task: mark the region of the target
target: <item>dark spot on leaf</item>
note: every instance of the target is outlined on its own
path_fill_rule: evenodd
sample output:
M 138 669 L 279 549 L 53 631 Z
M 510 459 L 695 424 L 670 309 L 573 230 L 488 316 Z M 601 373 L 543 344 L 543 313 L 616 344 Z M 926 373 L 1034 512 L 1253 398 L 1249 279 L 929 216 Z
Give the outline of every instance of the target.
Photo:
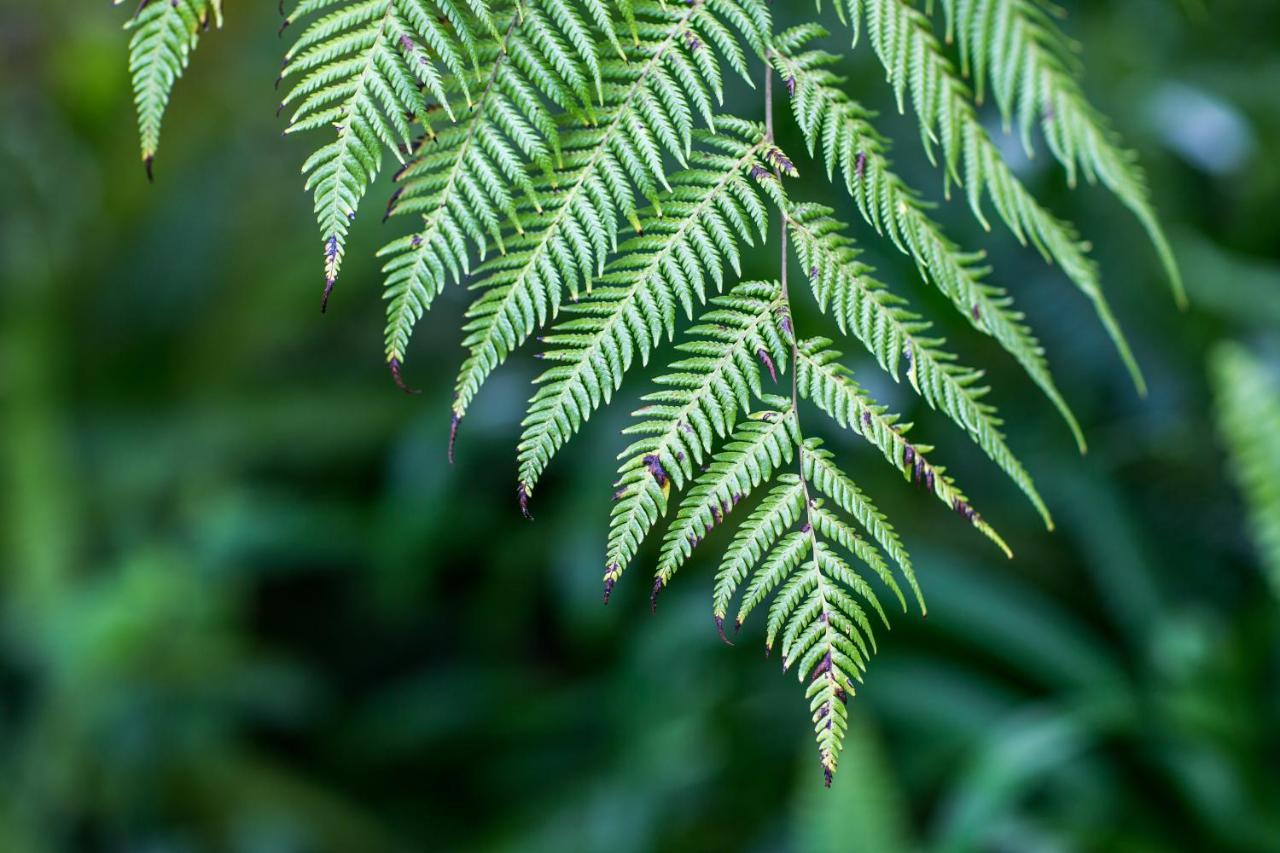
M 668 477 L 667 473 L 661 462 L 660 456 L 655 455 L 647 455 L 642 459 L 645 465 L 660 487 L 666 484 Z
M 769 354 L 762 348 L 757 351 L 757 355 L 760 360 L 767 369 L 773 382 L 777 383 L 777 376 L 774 363 Z

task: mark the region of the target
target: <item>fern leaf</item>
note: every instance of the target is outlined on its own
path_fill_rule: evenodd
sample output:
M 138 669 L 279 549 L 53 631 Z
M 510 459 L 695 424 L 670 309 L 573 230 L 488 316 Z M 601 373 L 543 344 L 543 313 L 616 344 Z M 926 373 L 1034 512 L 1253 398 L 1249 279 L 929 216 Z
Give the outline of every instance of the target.
M 470 17 L 450 0 L 300 0 L 284 24 L 312 20 L 287 54 L 281 78 L 300 77 L 282 101 L 282 106 L 295 105 L 287 134 L 333 127 L 336 136 L 312 153 L 303 166 L 307 190 L 313 193 L 324 249 L 326 279 L 322 310 L 340 270 L 349 226 L 368 187 L 380 168 L 384 146 L 401 158 L 399 148 L 412 142 L 411 120 L 425 121 L 431 96 L 452 116 L 454 112 L 445 88 L 444 76 L 465 81 L 466 59 L 475 56 Z M 464 82 L 462 97 L 470 104 L 470 94 Z
M 888 621 L 875 592 L 834 546 L 856 556 L 902 598 L 877 551 L 857 535 L 850 525 L 818 499 L 811 498 L 808 474 L 781 473 L 773 489 L 740 528 L 718 574 L 715 601 L 715 621 L 723 637 L 724 612 L 739 584 L 750 575 L 735 624 L 739 628 L 753 609 L 773 595 L 767 618 L 766 650 L 780 644 L 784 670 L 794 667 L 801 682 L 809 680 L 807 691 L 821 762 L 828 785 L 836 770 L 847 718 L 846 703 L 877 644 L 865 603 L 886 626 Z M 733 490 L 757 485 L 779 467 L 780 457 L 732 441 L 685 498 L 676 522 L 681 536 L 700 536 L 701 526 L 721 521 L 724 501 L 739 493 Z M 802 453 L 811 445 L 802 440 L 797 424 L 790 428 L 788 437 Z M 758 467 L 744 478 L 740 463 L 755 459 Z M 663 578 L 660 570 L 655 594 Z M 674 543 L 669 532 L 668 549 Z
M 713 617 L 723 637 L 723 626 L 729 605 L 739 586 L 757 564 L 770 553 L 788 530 L 795 525 L 804 512 L 807 492 L 797 474 L 783 474 L 778 477 L 779 482 L 768 494 L 752 514 L 743 522 L 727 550 L 717 571 L 713 599 Z
M 470 350 L 455 384 L 454 419 L 461 419 L 487 376 L 537 329 L 558 314 L 564 292 L 573 300 L 602 272 L 606 256 L 616 248 L 620 217 L 639 228 L 635 192 L 656 201 L 661 190 L 671 190 L 663 160 L 664 153 L 685 164 L 690 153 L 694 118 L 679 96 L 695 103 L 709 91 L 719 98 L 722 85 L 706 43 L 714 43 L 724 56 L 742 48 L 717 15 L 750 30 L 742 34 L 752 44 L 764 37 L 753 28 L 769 23 L 759 0 L 709 0 L 679 8 L 652 3 L 636 4 L 642 62 L 605 64 L 604 106 L 598 112 L 601 126 L 569 128 L 560 137 L 567 169 L 543 179 L 537 187 L 543 212 L 526 222 L 526 234 L 510 242 L 506 256 L 487 262 L 478 272 L 484 277 L 472 287 L 483 292 L 469 309 L 464 345 Z
M 787 54 L 811 35 L 823 33 L 812 27 L 785 33 L 780 38 L 773 62 L 788 83 L 793 111 L 812 154 L 820 147 L 830 178 L 839 168 L 864 220 L 914 260 L 924 280 L 933 282 L 975 327 L 996 339 L 1021 365 L 1061 413 L 1082 451 L 1086 446 L 1080 426 L 1055 384 L 1042 348 L 1004 290 L 983 281 L 987 270 L 980 267 L 981 253 L 966 253 L 944 236 L 941 227 L 927 214 L 922 200 L 892 169 L 886 154 L 888 143 L 870 126 L 868 114 L 848 98 L 841 87 L 844 81 L 828 70 L 835 57 L 821 52 Z
M 1011 552 L 1003 540 L 975 510 L 943 467 L 934 465 L 927 457 L 932 447 L 910 443 L 906 436 L 911 424 L 899 424 L 897 416 L 889 414 L 858 385 L 850 372 L 839 363 L 840 354 L 831 348 L 831 341 L 821 338 L 811 338 L 797 343 L 796 376 L 800 394 L 815 404 L 844 427 L 853 431 L 881 451 L 885 458 L 908 479 L 922 485 L 945 504 L 964 517 L 1009 556 Z
M 595 284 L 591 296 L 565 309 L 573 316 L 544 339 L 550 348 L 540 357 L 556 364 L 537 380 L 539 387 L 530 403 L 519 447 L 520 484 L 525 495 L 531 494 L 540 475 L 556 452 L 619 387 L 637 355 L 644 363 L 663 338 L 671 339 L 679 312 L 691 318 L 695 304 L 706 300 L 707 278 L 721 290 L 725 260 L 740 274 L 739 241 L 753 242 L 752 230 L 763 240 L 769 216 L 750 175 L 764 168 L 760 160 L 770 146 L 759 127 L 725 119 L 718 137 L 705 136 L 703 142 L 721 148 L 724 153 L 695 152 L 690 161 L 692 168 L 669 179 L 673 188 L 661 201 L 663 216 L 652 214 L 642 223 L 641 234 L 622 246 L 619 253 Z M 729 127 L 745 133 L 741 139 L 728 134 Z
M 721 452 L 716 454 L 705 472 L 698 476 L 679 508 L 664 537 L 655 578 L 654 595 L 669 582 L 671 578 L 705 536 L 726 517 L 739 502 L 783 465 L 792 460 L 798 437 L 796 416 L 788 401 L 766 394 L 762 400 L 776 409 L 755 413 L 739 425 Z M 606 577 L 606 589 L 618 578 L 609 573 Z
M 689 330 L 686 341 L 676 348 L 687 356 L 671 365 L 671 372 L 655 381 L 664 388 L 643 398 L 649 404 L 633 414 L 638 420 L 623 432 L 641 437 L 620 454 L 620 465 L 606 559 L 606 589 L 617 582 L 660 517 L 665 515 L 670 487 L 683 488 L 710 452 L 715 440 L 733 432 L 739 412 L 749 411 L 751 397 L 763 398 L 762 368 L 776 376 L 776 370 L 787 362 L 788 352 L 779 331 L 781 290 L 779 284 L 754 282 L 740 285 L 729 295 L 712 299 L 712 310 L 702 316 L 702 323 Z
M 984 195 L 990 199 L 1001 219 L 1020 242 L 1032 242 L 1046 259 L 1056 261 L 1076 287 L 1089 299 L 1139 391 L 1145 394 L 1145 380 L 1103 293 L 1097 268 L 1073 226 L 1046 210 L 1013 173 L 979 119 L 970 100 L 969 91 L 935 37 L 925 14 L 905 0 L 835 0 L 838 11 L 854 23 L 855 40 L 864 17 L 870 41 L 885 70 L 902 111 L 906 95 L 910 94 L 920 125 L 922 142 L 931 160 L 936 158 L 935 146 L 940 146 L 947 179 L 965 187 L 970 208 L 984 227 L 990 228 L 981 206 Z
M 765 397 L 766 403 L 779 408 L 746 421 L 689 490 L 665 539 L 654 588 L 654 596 L 706 532 L 723 521 L 743 496 L 767 481 L 775 484 L 737 531 L 717 574 L 712 615 L 723 639 L 727 608 L 743 581 L 748 581 L 734 626 L 740 628 L 751 611 L 772 596 L 766 624 L 766 650 L 780 646 L 784 670 L 794 667 L 800 680 L 809 682 L 807 691 L 822 766 L 828 785 L 837 767 L 847 721 L 845 705 L 877 644 L 868 608 L 887 626 L 887 617 L 874 590 L 840 552 L 850 554 L 873 572 L 906 606 L 902 594 L 878 550 L 858 534 L 839 511 L 852 515 L 896 558 L 914 589 L 910 564 L 892 530 L 861 492 L 840 473 L 817 441 L 802 439 L 797 414 L 786 400 Z M 780 470 L 798 451 L 801 475 Z M 812 492 L 823 491 L 836 503 L 833 510 Z
M 923 615 L 928 612 L 908 553 L 893 527 L 875 505 L 835 463 L 832 454 L 823 448 L 818 439 L 808 439 L 802 449 L 802 469 L 804 478 L 856 521 L 895 562 L 914 594 Z
M 200 33 L 207 29 L 211 20 L 220 28 L 222 24 L 222 0 L 143 0 L 126 26 L 131 32 L 129 47 L 129 64 L 140 136 L 141 158 L 151 179 L 154 158 L 158 149 L 162 122 L 174 86 L 188 65 L 190 54 L 197 46 Z M 117 6 L 125 0 L 112 0 Z
M 798 255 L 808 272 L 818 302 L 824 310 L 833 309 L 842 331 L 856 336 L 889 374 L 897 381 L 901 362 L 905 361 L 908 380 L 919 395 L 934 408 L 940 410 L 965 431 L 975 443 L 1015 481 L 1052 530 L 1052 518 L 1024 468 L 1006 444 L 995 409 L 983 400 L 989 389 L 981 384 L 982 372 L 956 364 L 954 356 L 941 348 L 943 340 L 925 336 L 931 326 L 905 307 L 906 302 L 873 278 L 874 270 L 857 260 L 858 255 L 827 208 L 801 206 L 790 209 L 788 219 Z
M 542 42 L 556 42 L 554 23 L 534 8 L 512 9 L 502 38 L 483 41 L 477 49 L 487 76 L 477 81 L 481 91 L 471 109 L 456 122 L 422 139 L 409 163 L 397 175 L 400 184 L 388 208 L 388 215 L 422 213 L 422 227 L 414 234 L 393 241 L 378 253 L 386 259 L 384 295 L 387 300 L 386 354 L 395 369 L 402 363 L 414 326 L 450 280 L 458 281 L 469 272 L 473 254 L 484 259 L 491 244 L 504 251 L 503 228 L 508 224 L 522 231 L 516 200 L 524 196 L 538 209 L 534 185 L 527 172 L 529 163 L 550 172 L 560 148 L 553 108 L 575 103 L 575 83 L 564 76 L 574 68 L 579 82 L 586 79 L 586 57 L 549 59 L 527 31 L 537 25 Z
M 943 0 L 949 35 L 955 32 L 958 19 L 966 23 L 958 29 L 962 65 L 973 68 L 979 102 L 988 79 L 1006 124 L 1016 115 L 1025 151 L 1032 153 L 1031 131 L 1037 120 L 1053 156 L 1063 165 L 1073 186 L 1080 171 L 1091 182 L 1100 180 L 1139 220 L 1156 250 L 1179 305 L 1186 305 L 1186 296 L 1178 267 L 1150 199 L 1147 181 L 1134 153 L 1126 149 L 1104 116 L 1092 106 L 1082 90 L 1074 47 L 1054 21 L 1054 7 L 1044 0 Z
M 798 172 L 774 140 L 773 73 L 779 71 L 810 154 L 848 190 L 863 220 L 897 247 L 968 322 L 1007 350 L 1062 414 L 1083 450 L 1081 431 L 1056 386 L 1039 342 L 1006 291 L 990 282 L 983 253 L 964 250 L 946 236 L 927 201 L 894 171 L 888 143 L 833 69 L 839 58 L 808 47 L 826 32 L 813 23 L 774 35 L 767 0 L 296 0 L 284 23 L 301 29 L 282 66 L 289 133 L 312 132 L 317 140 L 302 167 L 320 228 L 325 260 L 324 309 L 343 262 L 351 224 L 388 151 L 401 163 L 385 214 L 410 220 L 412 232 L 385 245 L 386 356 L 397 384 L 415 325 L 448 285 L 468 282 L 472 291 L 452 412 L 454 431 L 491 373 L 532 335 L 543 334 L 545 369 L 535 383 L 518 445 L 518 494 L 523 511 L 554 457 L 623 386 L 628 372 L 669 345 L 674 352 L 624 432 L 604 562 L 604 600 L 662 520 L 653 601 L 716 526 L 735 527 L 715 575 L 711 612 L 720 636 L 736 602 L 735 628 L 762 608 L 765 644 L 805 686 L 827 784 L 840 761 L 850 698 L 889 620 L 880 596 L 926 605 L 910 556 L 892 524 L 824 446 L 801 428 L 801 401 L 867 441 L 903 476 L 939 499 L 1010 556 L 1008 547 L 904 423 L 861 389 L 828 339 L 795 334 L 788 260 L 797 255 L 820 309 L 870 352 L 883 370 L 957 425 L 1018 486 L 1052 528 L 1046 504 L 1005 439 L 981 371 L 960 364 L 926 318 L 879 282 L 830 208 L 792 203 L 780 177 Z M 1007 125 L 1017 121 L 1025 147 L 1036 124 L 1069 178 L 1101 182 L 1135 213 L 1156 246 L 1180 298 L 1181 284 L 1139 167 L 1082 92 L 1078 66 L 1046 0 L 943 0 L 950 37 L 959 32 L 960 67 L 977 78 L 977 99 L 932 31 L 932 5 L 909 0 L 832 0 L 858 39 L 864 27 L 902 112 L 910 100 L 929 160 L 941 165 L 945 192 L 958 185 L 984 228 L 990 206 L 1019 241 L 1032 244 L 1087 296 L 1141 389 L 1142 378 L 1105 300 L 1086 242 L 1024 188 L 979 119 L 976 105 L 989 85 Z M 1279 468 L 1268 437 L 1280 427 L 1280 406 L 1262 367 L 1232 349 L 1217 359 L 1223 424 L 1267 559 L 1280 565 Z M 130 67 L 148 173 L 170 94 L 205 26 L 221 20 L 221 0 L 140 0 L 131 29 Z M 741 282 L 744 244 L 765 243 L 771 204 L 780 214 L 781 280 Z M 764 127 L 722 111 L 727 72 L 751 81 L 761 60 L 766 74 Z M 771 393 L 789 370 L 789 396 Z

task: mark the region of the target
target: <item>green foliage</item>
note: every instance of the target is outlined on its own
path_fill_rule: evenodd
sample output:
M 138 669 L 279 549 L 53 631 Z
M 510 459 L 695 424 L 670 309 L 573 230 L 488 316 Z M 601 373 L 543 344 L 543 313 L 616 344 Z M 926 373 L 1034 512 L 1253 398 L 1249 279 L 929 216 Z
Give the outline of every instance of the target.
M 1090 182 L 1099 180 L 1135 214 L 1151 239 L 1178 301 L 1185 305 L 1185 294 L 1177 264 L 1149 199 L 1145 176 L 1133 152 L 1125 149 L 1105 118 L 1088 102 L 1077 80 L 1080 68 L 1076 44 L 1067 39 L 1053 19 L 1063 11 L 1049 0 L 943 0 L 949 39 L 959 26 L 959 44 L 963 68 L 972 70 L 981 103 L 987 78 L 1006 123 L 1016 116 L 1024 149 L 1032 153 L 1032 128 L 1038 122 L 1049 149 L 1066 170 L 1072 185 L 1081 171 Z
M 1274 372 L 1237 344 L 1224 344 L 1215 352 L 1211 367 L 1217 396 L 1219 429 L 1226 444 L 1236 479 L 1245 499 L 1249 527 L 1274 590 L 1280 595 L 1280 384 Z
M 994 407 L 982 401 L 990 389 L 980 385 L 982 372 L 955 363 L 955 356 L 943 349 L 944 340 L 927 336 L 931 325 L 907 308 L 905 300 L 891 293 L 873 277 L 874 270 L 858 260 L 858 253 L 829 208 L 798 206 L 786 211 L 787 224 L 803 267 L 807 268 L 814 293 L 821 307 L 834 313 L 841 331 L 857 338 L 896 381 L 903 361 L 911 386 L 933 407 L 941 410 L 967 433 L 1020 487 L 1052 529 L 1048 510 L 1023 467 L 1005 443 Z
M 800 170 L 774 140 L 774 70 L 811 156 L 851 196 L 864 222 L 912 261 L 922 283 L 934 286 L 968 325 L 998 342 L 1057 408 L 1083 451 L 1085 438 L 1050 372 L 1044 349 L 981 254 L 949 240 L 930 205 L 892 169 L 888 142 L 833 69 L 839 57 L 811 46 L 827 33 L 814 23 L 776 35 L 765 0 L 626 0 L 300 0 L 284 21 L 303 30 L 286 55 L 288 133 L 312 132 L 319 142 L 303 166 L 324 242 L 326 303 L 346 253 L 348 232 L 388 150 L 401 164 L 386 216 L 414 220 L 413 230 L 382 248 L 388 365 L 399 385 L 415 326 L 451 283 L 474 291 L 462 328 L 465 356 L 454 386 L 450 455 L 460 422 L 495 369 L 539 332 L 547 368 L 537 379 L 518 441 L 517 493 L 523 512 L 554 456 L 625 387 L 626 373 L 669 348 L 674 355 L 626 429 L 603 564 L 605 600 L 668 515 L 657 553 L 652 601 L 715 529 L 744 513 L 715 575 L 712 616 L 720 633 L 737 597 L 736 625 L 767 602 L 766 643 L 804 683 L 827 783 L 836 769 L 849 719 L 846 704 L 877 645 L 872 623 L 888 621 L 878 595 L 887 590 L 906 611 L 905 585 L 924 612 L 924 598 L 907 551 L 891 523 L 818 437 L 833 425 L 863 438 L 897 471 L 1009 553 L 1007 545 L 905 423 L 866 393 L 823 330 L 797 332 L 790 281 L 803 279 L 840 334 L 860 342 L 882 369 L 961 429 L 1020 489 L 1051 528 L 1050 510 L 1006 438 L 981 366 L 965 366 L 926 316 L 878 279 L 832 208 L 801 202 Z M 1142 377 L 1102 293 L 1098 269 L 1073 226 L 1048 211 L 1020 181 L 979 119 L 974 98 L 923 12 L 905 0 L 839 0 L 835 10 L 868 38 L 902 110 L 910 96 L 927 156 L 943 165 L 945 186 L 962 185 L 973 213 L 985 227 L 987 199 L 1013 235 L 1059 265 L 1087 298 L 1141 388 Z M 1140 171 L 1081 93 L 1062 35 L 1037 0 L 951 1 L 944 8 L 981 95 L 988 81 L 1006 120 L 1018 119 L 1025 144 L 1036 121 L 1066 172 L 1100 180 L 1139 216 L 1179 286 Z M 145 152 L 154 149 L 160 110 L 194 40 L 193 22 L 217 3 L 144 6 L 133 53 Z M 772 210 L 778 217 L 778 280 L 741 283 L 744 247 L 767 242 Z M 762 127 L 724 107 L 725 67 L 751 84 L 764 73 Z
M 799 52 L 805 42 L 824 33 L 817 26 L 793 30 L 779 36 L 774 64 L 792 92 L 791 107 L 812 155 L 819 147 L 830 178 L 839 170 L 865 221 L 913 258 L 926 282 L 932 280 L 974 327 L 994 337 L 1014 356 L 1064 416 L 1082 450 L 1085 445 L 1079 425 L 1055 385 L 1041 347 L 1004 290 L 983 281 L 988 270 L 981 267 L 982 253 L 966 252 L 947 239 L 940 226 L 929 216 L 920 196 L 892 171 L 887 142 L 870 124 L 870 115 L 848 97 L 841 87 L 844 81 L 829 69 L 838 57 L 819 51 Z
M 935 161 L 939 146 L 947 181 L 964 186 L 971 210 L 985 228 L 990 228 L 982 207 L 984 194 L 1019 241 L 1033 243 L 1048 260 L 1054 260 L 1092 303 L 1141 392 L 1146 384 L 1102 292 L 1097 267 L 1074 228 L 1042 207 L 1016 176 L 979 119 L 969 91 L 933 33 L 928 16 L 904 0 L 835 0 L 836 9 L 853 24 L 855 44 L 864 23 L 873 49 L 883 65 L 901 110 L 909 93 L 919 121 L 922 142 L 931 161 Z
M 161 125 L 174 85 L 186 68 L 191 54 L 198 44 L 200 32 L 207 29 L 211 19 L 218 27 L 222 25 L 222 0 L 142 0 L 126 27 L 132 32 L 129 43 L 129 69 L 131 74 L 141 142 L 141 155 L 149 177 L 152 173 L 152 164 L 159 145 Z M 112 0 L 117 6 L 126 0 Z
M 697 151 L 689 158 L 692 168 L 671 177 L 672 189 L 661 198 L 661 214 L 652 210 L 642 223 L 639 235 L 624 244 L 603 275 L 597 278 L 591 295 L 566 309 L 573 316 L 542 340 L 549 346 L 541 358 L 558 363 L 539 378 L 520 443 L 520 486 L 529 494 L 554 453 L 577 431 L 593 410 L 606 403 L 638 356 L 643 363 L 660 343 L 673 337 L 679 313 L 691 318 L 697 303 L 706 301 L 708 278 L 718 291 L 723 288 L 725 260 L 741 275 L 739 242 L 753 243 L 752 231 L 763 241 L 769 214 L 751 173 L 760 168 L 769 145 L 761 128 L 725 118 L 720 136 L 700 133 L 698 137 L 722 152 Z M 733 129 L 747 135 L 735 140 Z
M 347 232 L 365 192 L 381 166 L 383 146 L 394 151 L 412 141 L 411 121 L 427 122 L 428 110 L 435 106 L 454 116 L 454 101 L 472 102 L 466 71 L 479 67 L 475 29 L 494 26 L 484 2 L 472 2 L 469 9 L 460 8 L 451 0 L 299 0 L 283 24 L 310 21 L 285 56 L 281 79 L 299 78 L 282 100 L 282 108 L 294 108 L 286 133 L 325 129 L 335 136 L 312 154 L 303 165 L 307 189 L 313 193 L 324 249 L 326 286 L 322 307 L 326 305 L 343 259 Z M 445 76 L 456 82 L 457 91 L 446 91 Z
M 852 430 L 877 449 L 905 478 L 925 485 L 940 500 L 970 521 L 973 526 L 994 542 L 1008 555 L 1013 556 L 1004 541 L 973 509 L 968 500 L 942 466 L 935 465 L 928 459 L 932 446 L 914 443 L 906 438 L 911 426 L 879 404 L 854 380 L 852 372 L 839 362 L 841 353 L 831 348 L 831 341 L 823 338 L 812 338 L 799 343 L 795 355 L 796 377 L 800 393 L 843 427 Z
M 559 136 L 565 168 L 539 179 L 528 228 L 508 243 L 506 254 L 481 266 L 471 287 L 481 293 L 468 310 L 464 344 L 469 350 L 455 384 L 454 417 L 460 419 L 486 379 L 508 354 L 559 312 L 562 294 L 574 300 L 600 275 L 610 253 L 616 250 L 620 220 L 627 220 L 638 231 L 636 193 L 657 201 L 659 190 L 670 190 L 663 154 L 685 163 L 689 157 L 694 119 L 691 103 L 708 107 L 721 90 L 720 71 L 708 45 L 715 45 L 730 65 L 746 73 L 741 45 L 722 18 L 739 27 L 752 48 L 762 51 L 769 20 L 764 6 L 752 0 L 741 5 L 734 0 L 709 0 L 682 6 L 643 3 L 634 5 L 639 35 L 634 61 L 610 63 L 606 70 L 607 87 L 602 105 L 585 124 L 570 120 Z
M 509 19 L 499 39 L 485 39 L 477 49 L 485 75 L 474 82 L 480 93 L 468 113 L 422 137 L 415 154 L 398 175 L 399 186 L 388 208 L 388 215 L 421 213 L 423 226 L 414 233 L 394 241 L 382 249 L 388 306 L 386 341 L 388 362 L 401 364 L 414 326 L 450 280 L 459 281 L 470 271 L 472 254 L 484 258 L 491 244 L 505 253 L 504 227 L 524 233 L 515 199 L 521 197 L 542 212 L 528 168 L 530 163 L 546 174 L 563 160 L 555 114 L 557 105 L 579 111 L 589 96 L 587 65 L 591 65 L 597 85 L 601 77 L 594 51 L 565 49 L 566 36 L 541 9 L 514 7 L 505 12 Z M 565 31 L 579 34 L 583 25 L 577 16 L 564 14 Z
M 676 348 L 689 356 L 671 364 L 672 372 L 655 380 L 662 389 L 643 398 L 650 404 L 634 412 L 637 422 L 626 428 L 623 434 L 641 436 L 622 453 L 606 558 L 605 597 L 639 551 L 641 543 L 667 510 L 671 488 L 681 489 L 691 481 L 717 439 L 723 439 L 733 430 L 740 411 L 747 411 L 764 392 L 759 370 L 764 365 L 773 373 L 787 358 L 778 326 L 783 304 L 781 287 L 775 283 L 741 284 L 731 295 L 714 300 L 702 323 L 689 330 L 686 341 Z M 679 551 L 665 549 L 658 577 L 663 585 L 688 554 L 681 541 L 669 539 Z

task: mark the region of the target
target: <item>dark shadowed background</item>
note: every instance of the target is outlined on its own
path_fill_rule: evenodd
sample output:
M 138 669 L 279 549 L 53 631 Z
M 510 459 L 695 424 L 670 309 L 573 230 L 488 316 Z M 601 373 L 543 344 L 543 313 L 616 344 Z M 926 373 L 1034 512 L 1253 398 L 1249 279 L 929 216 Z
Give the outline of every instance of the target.
M 464 289 L 451 289 L 419 328 L 405 371 L 422 396 L 399 394 L 384 368 L 377 248 L 406 223 L 378 226 L 391 168 L 367 198 L 329 314 L 319 314 L 321 249 L 298 170 L 310 140 L 282 139 L 272 84 L 280 64 L 274 3 L 228 3 L 226 28 L 204 39 L 171 107 L 152 186 L 139 165 L 125 57 L 124 8 L 60 0 L 0 8 L 0 849 L 20 851 L 738 850 L 1280 850 L 1280 611 L 1249 540 L 1215 426 L 1207 364 L 1216 345 L 1231 338 L 1274 366 L 1280 359 L 1280 11 L 1274 0 L 1071 2 L 1067 29 L 1087 46 L 1087 90 L 1142 155 L 1192 294 L 1192 310 L 1178 313 L 1138 224 L 1103 190 L 1069 190 L 1045 151 L 1015 163 L 1034 190 L 1092 240 L 1112 300 L 1152 384 L 1139 399 L 1081 295 L 1001 229 L 984 235 L 956 199 L 940 215 L 963 244 L 984 249 L 1037 328 L 1092 445 L 1086 458 L 1014 361 L 958 321 L 942 330 L 968 361 L 986 364 L 1013 448 L 1025 458 L 1060 525 L 1050 535 L 1011 485 L 947 423 L 856 357 L 851 363 L 866 384 L 913 419 L 1017 554 L 1010 562 L 849 436 L 827 436 L 848 469 L 882 505 L 914 551 L 930 617 L 898 616 L 851 707 L 850 741 L 833 789 L 824 792 L 802 691 L 764 655 L 758 626 L 725 648 L 711 625 L 709 558 L 687 566 L 650 616 L 646 565 L 633 567 L 607 608 L 600 605 L 602 558 L 618 435 L 641 381 L 553 464 L 527 524 L 516 510 L 514 448 L 536 363 L 523 353 L 491 381 L 461 430 L 456 466 L 446 464 L 449 390 L 459 362 Z M 903 173 L 940 200 L 941 176 L 924 161 L 912 119 L 898 117 L 873 56 L 861 45 L 848 64 L 851 92 L 881 113 Z M 867 238 L 868 255 L 896 290 L 937 309 L 907 261 Z M 802 171 L 815 171 L 788 119 L 780 137 Z M 758 96 L 739 86 L 728 109 L 758 115 Z M 809 3 L 776 2 L 781 24 L 811 15 Z M 751 276 L 774 275 L 773 247 L 754 257 Z M 825 200 L 856 221 L 849 201 L 830 191 Z M 806 296 L 796 322 L 820 328 Z

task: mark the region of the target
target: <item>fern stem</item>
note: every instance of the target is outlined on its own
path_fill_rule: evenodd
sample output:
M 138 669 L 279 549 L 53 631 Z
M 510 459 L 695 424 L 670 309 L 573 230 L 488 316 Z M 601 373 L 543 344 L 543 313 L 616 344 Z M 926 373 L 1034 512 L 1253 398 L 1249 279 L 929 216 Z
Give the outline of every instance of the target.
M 833 629 L 827 616 L 830 611 L 825 580 L 823 575 L 813 514 L 814 506 L 804 468 L 804 453 L 798 452 L 796 458 L 805 514 L 804 534 L 809 540 L 816 593 L 819 599 L 824 629 L 822 642 L 826 649 L 823 661 L 813 679 L 826 678 L 834 685 L 833 696 L 842 695 L 844 688 L 838 677 L 835 661 L 838 651 Z M 791 417 L 799 443 L 803 448 L 803 436 L 799 415 L 799 353 L 788 283 L 788 221 L 785 208 L 779 205 L 779 217 L 780 267 L 779 271 L 780 299 L 784 306 L 791 356 Z M 771 145 L 774 141 L 773 104 L 773 70 L 770 58 L 766 58 L 764 91 L 766 140 Z M 819 753 L 823 769 L 825 786 L 830 787 L 836 767 L 836 754 L 820 745 Z M 824 716 L 830 720 L 835 711 L 829 701 Z M 781 184 L 781 172 L 775 163 L 774 175 Z M 787 668 L 790 662 L 784 659 L 783 666 Z
M 803 439 L 799 418 L 799 394 L 798 371 L 799 353 L 788 284 L 788 222 L 785 208 L 779 206 L 780 224 L 779 231 L 780 249 L 779 272 L 780 298 L 785 310 L 786 330 L 789 334 L 791 365 L 791 400 L 792 416 L 797 434 Z M 773 70 L 771 62 L 767 60 L 765 64 L 764 98 L 766 141 L 770 144 L 774 143 L 773 101 Z M 797 454 L 797 462 L 805 507 L 806 522 L 813 549 L 813 557 L 816 569 L 818 559 L 816 538 L 813 534 L 812 501 L 807 482 L 804 475 L 803 454 Z M 774 175 L 781 183 L 781 173 L 775 165 Z

